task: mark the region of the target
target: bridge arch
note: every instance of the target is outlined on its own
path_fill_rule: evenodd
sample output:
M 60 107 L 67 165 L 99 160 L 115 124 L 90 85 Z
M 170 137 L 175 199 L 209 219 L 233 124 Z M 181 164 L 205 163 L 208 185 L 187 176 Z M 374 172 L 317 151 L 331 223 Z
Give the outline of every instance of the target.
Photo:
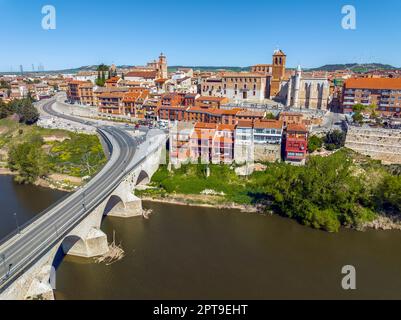
M 135 186 L 141 185 L 145 185 L 149 183 L 150 181 L 150 177 L 148 173 L 144 170 L 141 170 L 136 181 Z
M 112 213 L 120 210 L 124 210 L 126 207 L 126 206 L 124 202 L 120 196 L 114 194 L 113 196 L 112 194 L 106 204 L 105 208 L 104 208 L 102 216 L 104 217 Z
M 54 252 L 54 256 L 50 260 L 52 268 L 53 266 L 56 271 L 62 262 L 65 256 L 78 248 L 82 248 L 86 245 L 85 244 L 83 239 L 77 235 L 70 235 L 66 237 L 65 237 L 61 243 L 59 245 Z

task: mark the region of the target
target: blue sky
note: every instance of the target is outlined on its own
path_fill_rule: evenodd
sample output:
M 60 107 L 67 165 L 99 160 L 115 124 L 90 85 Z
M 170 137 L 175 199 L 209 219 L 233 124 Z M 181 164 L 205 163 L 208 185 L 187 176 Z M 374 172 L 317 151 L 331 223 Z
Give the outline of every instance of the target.
M 273 50 L 278 46 L 288 55 L 288 66 L 301 64 L 305 67 L 314 67 L 331 63 L 364 62 L 381 62 L 401 67 L 401 1 L 397 0 L 291 0 L 272 1 L 268 0 L 171 0 L 167 1 L 151 0 L 0 0 L 0 71 L 18 70 L 20 63 L 29 71 L 32 64 L 43 63 L 47 69 L 60 69 L 100 63 L 141 65 L 156 57 L 162 51 L 167 55 L 170 65 L 216 65 L 247 66 L 258 63 L 270 63 Z M 53 4 L 57 11 L 57 30 L 44 31 L 41 27 L 42 5 Z M 346 4 L 355 5 L 357 16 L 357 30 L 344 30 L 341 26 L 341 7 Z

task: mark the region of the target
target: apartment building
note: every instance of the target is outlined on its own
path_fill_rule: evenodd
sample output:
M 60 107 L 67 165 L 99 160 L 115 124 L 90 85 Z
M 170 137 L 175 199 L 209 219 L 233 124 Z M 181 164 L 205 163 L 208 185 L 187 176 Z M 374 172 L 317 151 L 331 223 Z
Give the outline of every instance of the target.
M 401 78 L 353 78 L 345 80 L 342 99 L 342 109 L 344 113 L 352 113 L 352 109 L 355 104 L 361 104 L 366 106 L 375 105 L 378 113 L 388 116 L 400 115 L 401 111 Z
M 213 164 L 221 164 L 219 163 L 229 164 L 233 163 L 234 159 L 234 143 L 235 125 L 217 124 L 215 134 L 213 138 L 213 145 L 211 157 Z
M 90 82 L 84 82 L 78 86 L 78 88 L 80 99 L 80 103 L 84 105 L 93 106 L 95 105 L 95 101 L 94 94 L 93 89 L 94 91 L 94 85 Z
M 125 94 L 126 93 L 120 92 L 104 92 L 98 96 L 99 110 L 100 112 L 105 113 L 116 115 L 126 115 L 124 106 L 123 101 Z
M 254 121 L 250 120 L 240 120 L 236 126 L 235 135 L 235 160 L 237 163 L 250 162 L 273 162 L 281 160 L 281 151 L 283 131 L 283 122 L 279 120 L 258 120 Z
M 194 128 L 194 132 L 192 134 L 190 138 L 190 156 L 191 162 L 195 163 L 199 162 L 207 164 L 212 162 L 213 144 L 214 139 L 216 132 L 216 124 L 206 123 L 197 123 Z
M 173 124 L 170 128 L 169 140 L 170 146 L 170 161 L 175 167 L 179 167 L 181 164 L 185 164 L 190 162 L 191 156 L 190 141 L 195 129 L 195 124 L 181 121 Z
M 75 103 L 79 103 L 81 102 L 80 95 L 79 87 L 84 83 L 83 81 L 73 80 L 68 83 L 67 96 L 67 98 L 70 102 Z
M 307 154 L 308 146 L 308 131 L 305 125 L 293 124 L 288 124 L 287 126 L 285 140 L 286 138 L 285 145 L 285 161 L 296 164 L 301 164 L 299 165 L 305 164 Z

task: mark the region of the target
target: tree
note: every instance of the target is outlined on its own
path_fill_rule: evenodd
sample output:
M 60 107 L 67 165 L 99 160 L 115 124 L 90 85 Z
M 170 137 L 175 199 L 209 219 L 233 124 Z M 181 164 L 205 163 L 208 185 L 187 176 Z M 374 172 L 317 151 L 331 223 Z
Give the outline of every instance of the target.
M 353 112 L 358 113 L 360 113 L 366 110 L 366 106 L 362 104 L 358 103 L 360 104 L 355 104 L 352 108 Z
M 10 104 L 7 104 L 1 101 L 0 102 L 0 119 L 6 118 L 11 115 L 12 115 L 12 108 Z
M 28 98 L 19 100 L 15 100 L 11 102 L 10 103 L 12 109 L 20 118 L 20 122 L 30 125 L 35 123 L 38 121 L 39 117 L 39 113 L 38 111 L 34 106 L 32 102 L 33 98 L 29 97 Z
M 363 121 L 363 114 L 362 116 L 361 112 L 355 112 L 352 117 L 354 122 L 358 123 L 362 123 Z
M 274 119 L 278 118 L 276 116 L 275 117 L 273 113 L 269 113 L 266 115 L 266 119 L 276 120 Z
M 19 173 L 15 178 L 16 182 L 23 184 L 34 183 L 37 179 L 39 177 L 46 175 L 48 172 L 47 158 L 41 146 L 40 139 L 32 139 L 31 141 L 16 145 L 12 146 L 9 151 L 8 158 L 8 165 L 11 170 Z
M 331 150 L 335 150 L 344 147 L 346 139 L 346 133 L 339 130 L 335 130 L 333 131 L 328 133 L 324 139 L 324 141 L 326 149 Z
M 322 148 L 323 144 L 323 139 L 317 136 L 310 136 L 309 139 L 308 145 L 308 149 L 309 153 L 312 153 Z

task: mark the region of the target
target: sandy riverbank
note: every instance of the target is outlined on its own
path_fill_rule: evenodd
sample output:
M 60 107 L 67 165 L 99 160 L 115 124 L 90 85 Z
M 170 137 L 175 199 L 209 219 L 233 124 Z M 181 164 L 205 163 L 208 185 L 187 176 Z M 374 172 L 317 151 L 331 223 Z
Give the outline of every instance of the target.
M 37 179 L 34 185 L 37 186 L 50 189 L 55 190 L 66 192 L 72 192 L 81 185 L 82 181 L 81 179 L 64 175 L 52 175 L 45 179 L 41 178 Z M 12 176 L 16 176 L 18 172 L 13 172 L 7 168 L 0 168 L 0 175 Z
M 221 198 L 216 196 L 194 195 L 180 195 L 176 194 L 174 195 L 170 195 L 166 198 L 153 196 L 139 196 L 144 201 L 172 204 L 183 206 L 198 207 L 213 208 L 221 210 L 222 209 L 234 209 L 242 211 L 240 212 L 253 213 L 265 213 L 261 206 L 243 205 L 232 203 L 223 202 Z
M 233 203 L 223 203 L 220 198 L 215 204 L 211 203 L 214 200 L 212 196 L 207 197 L 200 195 L 169 195 L 168 198 L 153 196 L 139 196 L 144 201 L 172 204 L 176 205 L 196 207 L 202 207 L 220 209 L 236 209 L 248 213 L 266 213 L 265 207 L 261 206 L 257 207 L 248 205 L 241 205 Z M 386 231 L 393 230 L 401 230 L 401 217 L 386 215 L 382 215 L 373 221 L 365 223 L 356 230 L 361 231 L 365 231 L 369 229 Z M 270 214 L 274 214 L 272 211 Z

